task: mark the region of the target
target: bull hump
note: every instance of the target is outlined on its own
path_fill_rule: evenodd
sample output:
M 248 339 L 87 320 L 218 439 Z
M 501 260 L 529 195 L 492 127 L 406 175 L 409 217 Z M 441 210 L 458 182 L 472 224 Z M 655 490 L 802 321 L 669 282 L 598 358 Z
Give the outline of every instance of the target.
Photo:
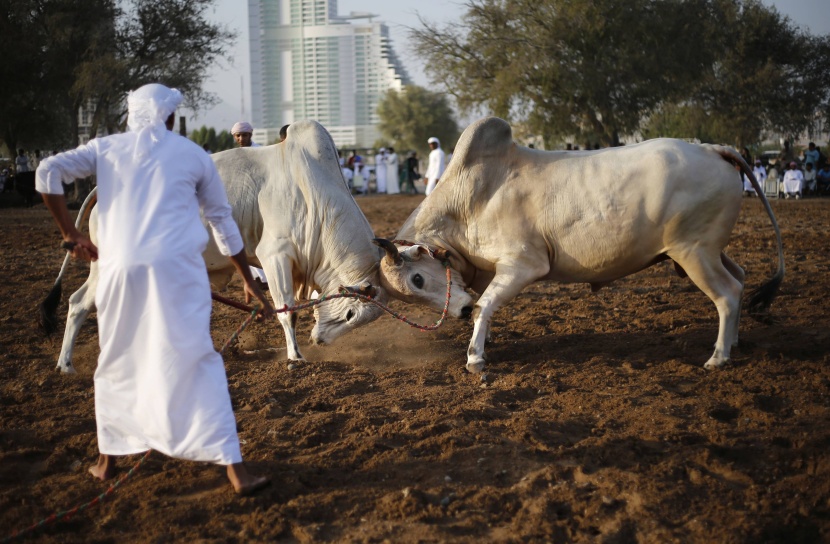
M 483 156 L 501 155 L 507 152 L 513 143 L 512 129 L 505 120 L 495 117 L 486 117 L 470 125 L 462 134 L 456 146 L 454 154 L 454 161 L 456 157 L 466 163 Z

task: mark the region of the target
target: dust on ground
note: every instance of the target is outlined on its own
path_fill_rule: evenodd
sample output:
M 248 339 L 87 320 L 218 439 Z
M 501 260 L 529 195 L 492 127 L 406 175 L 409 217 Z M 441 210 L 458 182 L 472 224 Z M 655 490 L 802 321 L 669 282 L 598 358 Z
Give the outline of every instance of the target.
M 273 485 L 251 498 L 235 497 L 220 467 L 170 459 L 156 453 L 104 503 L 33 534 L 31 542 L 476 542 L 796 543 L 830 541 L 830 324 L 827 301 L 830 270 L 830 200 L 772 202 L 784 236 L 787 276 L 772 310 L 777 322 L 768 325 L 744 316 L 732 366 L 720 372 L 702 369 L 718 333 L 714 305 L 666 262 L 592 293 L 587 285 L 534 284 L 494 317 L 485 380 L 463 369 L 472 324 L 454 319 L 433 333 L 418 332 L 386 316 L 327 347 L 308 346 L 312 314 L 301 315 L 301 347 L 309 362 L 289 371 L 282 351 L 247 353 L 253 347 L 285 348 L 280 327 L 255 323 L 225 358 L 244 456 L 256 472 L 272 476 Z M 44 338 L 35 328 L 35 308 L 51 287 L 61 262 L 57 230 L 43 207 L 0 209 L 0 539 L 51 514 L 90 500 L 108 488 L 85 473 L 97 456 L 92 378 L 98 351 L 94 314 L 79 335 L 75 357 L 76 376 L 63 376 L 54 369 L 62 338 Z M 749 288 L 771 277 L 776 261 L 772 227 L 758 199 L 747 199 L 727 252 L 746 269 Z M 390 237 L 423 197 L 387 196 L 357 198 L 378 236 Z M 212 328 L 218 348 L 246 316 L 231 308 L 215 305 Z M 66 297 L 84 282 L 87 267 L 74 263 L 67 278 L 61 320 L 65 320 Z M 396 302 L 392 306 L 419 320 L 433 323 L 439 314 Z M 138 461 L 138 455 L 120 459 L 120 476 Z

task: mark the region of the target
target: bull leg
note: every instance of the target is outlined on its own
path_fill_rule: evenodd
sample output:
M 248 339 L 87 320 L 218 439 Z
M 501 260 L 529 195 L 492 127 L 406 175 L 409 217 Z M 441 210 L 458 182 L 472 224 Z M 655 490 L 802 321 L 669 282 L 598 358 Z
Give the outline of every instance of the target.
M 519 266 L 498 267 L 495 276 L 475 305 L 472 316 L 474 320 L 474 329 L 467 353 L 466 369 L 472 373 L 479 373 L 484 370 L 485 362 L 484 348 L 486 340 L 490 333 L 490 321 L 493 315 L 499 308 L 519 294 L 526 286 L 548 273 L 548 269 L 533 268 L 531 264 L 524 267 L 522 262 Z M 544 258 L 544 262 L 547 266 L 548 260 Z
M 723 251 L 721 254 L 721 261 L 730 274 L 741 284 L 741 292 L 739 298 L 738 310 L 736 313 L 734 327 L 735 335 L 731 347 L 734 348 L 738 346 L 739 328 L 744 289 L 745 287 L 745 272 L 739 265 L 729 258 Z
M 292 272 L 292 263 L 286 250 L 276 247 L 271 247 L 263 239 L 257 248 L 257 255 L 265 272 L 269 287 L 269 291 L 275 307 L 278 310 L 285 306 L 291 306 L 295 305 Z M 305 361 L 300 352 L 296 337 L 296 324 L 297 318 L 296 314 L 281 311 L 277 316 L 285 335 L 288 360 Z
M 713 355 L 704 365 L 707 370 L 722 367 L 730 361 L 730 350 L 737 338 L 737 329 L 743 285 L 734 275 L 737 271 L 730 271 L 721 259 L 721 253 L 713 255 L 702 249 L 679 258 L 674 257 L 686 271 L 689 277 L 715 304 L 719 315 L 719 331 Z
M 74 293 L 70 296 L 66 326 L 60 354 L 56 368 L 66 374 L 75 374 L 76 370 L 72 364 L 72 358 L 75 342 L 82 326 L 89 314 L 95 306 L 95 294 L 98 278 L 98 266 L 96 262 L 92 262 L 90 266 L 90 273 L 84 284 Z

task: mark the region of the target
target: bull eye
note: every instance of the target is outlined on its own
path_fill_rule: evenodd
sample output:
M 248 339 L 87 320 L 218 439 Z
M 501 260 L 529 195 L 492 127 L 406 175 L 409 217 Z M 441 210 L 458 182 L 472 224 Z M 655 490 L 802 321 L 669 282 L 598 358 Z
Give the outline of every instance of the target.
M 354 316 L 354 313 L 350 308 L 347 312 L 346 316 L 346 320 L 349 321 L 351 321 L 352 320 Z
M 420 274 L 416 274 L 412 277 L 412 281 L 416 288 L 421 289 L 423 289 L 424 284 L 424 280 Z

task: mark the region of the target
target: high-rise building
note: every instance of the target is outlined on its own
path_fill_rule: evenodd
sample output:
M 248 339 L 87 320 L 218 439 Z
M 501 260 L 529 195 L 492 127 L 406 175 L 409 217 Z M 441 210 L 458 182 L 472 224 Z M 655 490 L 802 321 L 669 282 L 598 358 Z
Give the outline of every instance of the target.
M 379 137 L 377 107 L 380 98 L 390 89 L 399 90 L 410 81 L 392 48 L 386 24 L 372 21 L 377 15 L 353 12 L 345 17 L 337 14 L 337 0 L 248 0 L 249 11 L 252 118 L 255 127 L 254 140 L 262 144 L 274 142 L 267 137 L 284 125 L 297 120 L 312 119 L 322 124 L 332 135 L 337 146 L 371 147 Z

